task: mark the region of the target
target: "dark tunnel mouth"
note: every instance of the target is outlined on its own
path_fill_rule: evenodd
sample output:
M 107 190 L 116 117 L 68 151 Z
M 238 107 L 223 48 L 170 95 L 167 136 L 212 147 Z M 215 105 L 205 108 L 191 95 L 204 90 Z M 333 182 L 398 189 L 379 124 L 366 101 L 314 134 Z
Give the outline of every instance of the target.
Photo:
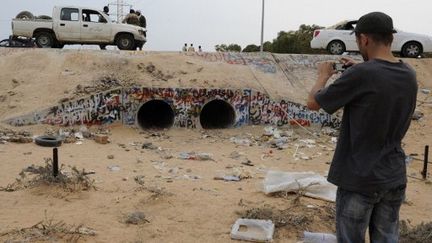
M 137 115 L 137 119 L 139 126 L 143 129 L 165 129 L 170 128 L 174 125 L 175 114 L 171 106 L 166 102 L 162 100 L 150 100 L 143 104 L 138 111 Z
M 235 110 L 231 104 L 223 100 L 219 99 L 214 100 L 210 101 L 203 106 L 200 115 L 200 124 L 203 129 L 221 129 L 233 127 L 235 125 L 236 115 Z

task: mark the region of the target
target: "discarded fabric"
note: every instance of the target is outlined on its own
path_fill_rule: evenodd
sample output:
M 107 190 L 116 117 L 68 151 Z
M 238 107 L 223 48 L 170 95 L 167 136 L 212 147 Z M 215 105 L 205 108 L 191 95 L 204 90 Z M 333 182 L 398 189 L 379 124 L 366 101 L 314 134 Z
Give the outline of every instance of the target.
M 335 202 L 336 196 L 336 191 L 337 187 L 329 182 L 322 176 L 313 172 L 290 172 L 272 171 L 268 171 L 265 178 L 263 182 L 263 186 L 262 191 L 266 194 L 283 191 L 290 192 L 297 192 L 301 190 L 305 191 L 305 196 Z

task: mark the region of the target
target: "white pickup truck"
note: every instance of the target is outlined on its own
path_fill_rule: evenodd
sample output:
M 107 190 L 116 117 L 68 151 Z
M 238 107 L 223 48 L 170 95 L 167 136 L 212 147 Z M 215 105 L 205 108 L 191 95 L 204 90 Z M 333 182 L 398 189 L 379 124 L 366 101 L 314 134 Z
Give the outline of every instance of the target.
M 61 48 L 66 44 L 95 44 L 103 46 L 108 45 L 115 45 L 121 50 L 135 50 L 142 47 L 146 41 L 146 29 L 138 26 L 126 24 L 112 23 L 108 15 L 101 11 L 83 7 L 63 6 L 57 6 L 53 8 L 52 19 L 16 18 L 12 20 L 12 27 L 13 37 L 20 37 L 35 38 L 36 43 L 39 47 L 50 48 Z

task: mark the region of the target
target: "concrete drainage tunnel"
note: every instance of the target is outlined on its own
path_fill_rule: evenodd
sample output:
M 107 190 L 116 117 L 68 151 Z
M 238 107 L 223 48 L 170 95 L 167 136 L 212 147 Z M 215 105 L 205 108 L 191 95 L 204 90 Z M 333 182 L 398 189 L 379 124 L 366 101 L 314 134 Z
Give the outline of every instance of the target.
M 235 125 L 236 116 L 234 108 L 227 101 L 216 99 L 211 101 L 204 105 L 201 111 L 200 116 L 200 122 L 203 129 L 218 129 L 229 128 Z
M 137 118 L 138 125 L 143 129 L 165 129 L 170 128 L 174 125 L 175 113 L 170 105 L 166 102 L 162 100 L 152 100 L 143 104 L 138 111 Z M 229 128 L 235 125 L 236 114 L 232 105 L 223 100 L 216 99 L 207 103 L 203 106 L 199 117 L 201 126 L 204 129 L 218 129 Z
M 162 100 L 152 100 L 143 104 L 138 111 L 137 119 L 139 126 L 143 129 L 163 129 L 173 127 L 175 115 L 173 110 L 169 104 Z

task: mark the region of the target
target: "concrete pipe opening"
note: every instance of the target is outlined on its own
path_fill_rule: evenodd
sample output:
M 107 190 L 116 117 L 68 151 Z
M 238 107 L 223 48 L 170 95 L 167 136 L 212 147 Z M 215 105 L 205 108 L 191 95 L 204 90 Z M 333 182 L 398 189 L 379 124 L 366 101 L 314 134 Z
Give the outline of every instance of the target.
M 227 102 L 219 99 L 215 99 L 205 104 L 201 111 L 200 116 L 200 121 L 202 128 L 207 129 L 219 129 L 228 128 L 234 126 L 236 117 L 234 108 Z
M 143 104 L 138 111 L 137 118 L 139 126 L 143 129 L 163 129 L 173 127 L 175 115 L 174 112 L 169 104 L 162 100 L 152 100 Z

